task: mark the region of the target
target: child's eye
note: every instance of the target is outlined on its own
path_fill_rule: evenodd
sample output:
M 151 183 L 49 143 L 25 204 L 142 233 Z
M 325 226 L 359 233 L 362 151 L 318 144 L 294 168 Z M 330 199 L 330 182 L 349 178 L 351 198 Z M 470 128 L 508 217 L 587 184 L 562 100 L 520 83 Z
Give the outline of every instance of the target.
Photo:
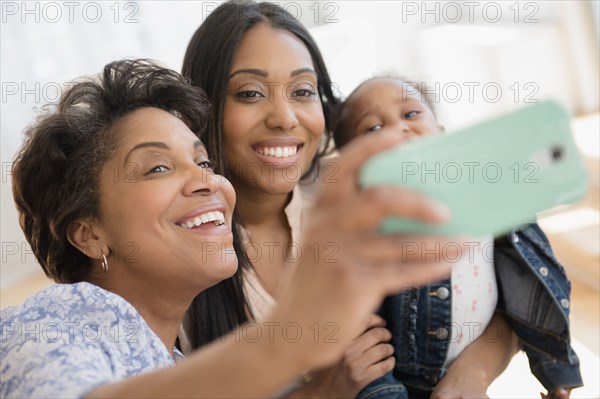
M 163 165 L 158 165 L 154 167 L 147 172 L 146 175 L 152 174 L 163 173 L 169 170 L 169 169 L 167 166 Z
M 257 91 L 253 90 L 243 90 L 245 91 L 240 91 L 235 93 L 234 95 L 235 99 L 240 101 L 247 102 L 253 102 L 264 96 L 263 94 Z
M 376 124 L 366 129 L 366 133 L 369 133 L 377 131 L 382 129 L 383 125 L 381 124 Z
M 404 115 L 405 118 L 410 119 L 416 116 L 421 112 L 414 110 L 409 112 Z

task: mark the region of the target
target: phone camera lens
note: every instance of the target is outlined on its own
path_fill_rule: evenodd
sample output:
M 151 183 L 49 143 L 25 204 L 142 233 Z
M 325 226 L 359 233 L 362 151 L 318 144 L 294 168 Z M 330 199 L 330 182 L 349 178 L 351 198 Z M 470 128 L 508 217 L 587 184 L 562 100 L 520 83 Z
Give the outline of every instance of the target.
M 564 148 L 561 146 L 556 146 L 551 149 L 551 156 L 553 161 L 556 162 L 557 162 L 563 159 L 564 157 Z

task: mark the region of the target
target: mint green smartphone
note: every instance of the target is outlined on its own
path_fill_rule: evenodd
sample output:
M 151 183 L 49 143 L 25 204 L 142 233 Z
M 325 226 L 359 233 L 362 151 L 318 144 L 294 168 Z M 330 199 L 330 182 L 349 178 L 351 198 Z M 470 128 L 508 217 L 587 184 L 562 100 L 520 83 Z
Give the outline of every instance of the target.
M 518 226 L 535 221 L 536 213 L 580 199 L 586 193 L 587 181 L 584 166 L 573 141 L 570 129 L 570 119 L 566 111 L 555 102 L 545 101 L 450 134 L 428 137 L 395 147 L 369 159 L 361 169 L 359 180 L 363 187 L 379 185 L 394 185 L 413 189 L 447 205 L 452 213 L 451 220 L 445 225 L 430 225 L 406 219 L 392 218 L 385 220 L 381 227 L 383 233 L 416 233 L 482 236 L 490 234 L 495 236 L 505 233 Z

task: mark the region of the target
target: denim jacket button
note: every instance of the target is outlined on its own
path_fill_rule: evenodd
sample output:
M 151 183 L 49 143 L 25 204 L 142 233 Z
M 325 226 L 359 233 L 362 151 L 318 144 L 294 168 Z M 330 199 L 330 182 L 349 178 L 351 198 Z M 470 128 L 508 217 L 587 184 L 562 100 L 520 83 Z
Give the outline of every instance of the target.
M 519 241 L 519 237 L 515 234 L 513 239 L 513 243 L 518 243 Z
M 564 298 L 560 301 L 561 306 L 566 309 L 569 308 L 570 304 L 570 301 L 568 299 Z
M 448 298 L 450 293 L 449 292 L 448 288 L 444 287 L 439 287 L 436 292 L 436 296 L 440 299 L 444 300 Z
M 544 277 L 548 276 L 549 272 L 547 267 L 540 267 L 539 271 L 542 276 Z
M 439 329 L 435 330 L 435 335 L 437 339 L 441 340 L 445 340 L 448 336 L 448 330 L 445 328 L 437 328 Z

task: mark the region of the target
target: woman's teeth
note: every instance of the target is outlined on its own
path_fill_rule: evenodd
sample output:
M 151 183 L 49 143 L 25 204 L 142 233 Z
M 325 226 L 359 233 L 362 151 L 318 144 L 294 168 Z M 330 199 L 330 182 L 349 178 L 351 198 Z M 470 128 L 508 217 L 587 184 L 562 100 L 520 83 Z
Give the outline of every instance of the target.
M 212 211 L 199 215 L 194 218 L 178 223 L 179 226 L 190 229 L 197 227 L 205 223 L 212 222 L 216 227 L 225 223 L 224 213 L 217 211 Z
M 289 146 L 287 147 L 256 147 L 255 150 L 258 153 L 267 156 L 279 158 L 283 158 L 292 156 L 296 155 L 298 148 L 297 146 Z

